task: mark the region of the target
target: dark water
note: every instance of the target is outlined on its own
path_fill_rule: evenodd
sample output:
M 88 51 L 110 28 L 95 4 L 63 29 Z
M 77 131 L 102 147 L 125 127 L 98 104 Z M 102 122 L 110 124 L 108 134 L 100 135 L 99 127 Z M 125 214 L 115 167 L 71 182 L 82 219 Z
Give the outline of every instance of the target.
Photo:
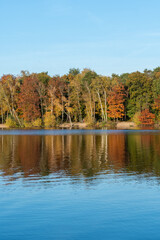
M 75 239 L 160 239 L 160 131 L 124 131 L 60 130 L 8 131 L 1 131 L 0 132 L 0 240 L 7 239 L 23 240 L 28 239 Z

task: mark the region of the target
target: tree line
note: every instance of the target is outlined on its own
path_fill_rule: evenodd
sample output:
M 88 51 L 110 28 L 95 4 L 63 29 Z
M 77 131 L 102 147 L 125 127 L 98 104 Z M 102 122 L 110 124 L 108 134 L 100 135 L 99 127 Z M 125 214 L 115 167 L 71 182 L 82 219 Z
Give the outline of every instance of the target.
M 38 127 L 51 127 L 66 122 L 70 122 L 71 125 L 74 122 L 86 122 L 92 124 L 99 122 L 106 123 L 110 120 L 116 121 L 119 120 L 124 121 L 132 119 L 137 123 L 146 124 L 150 125 L 159 120 L 160 114 L 160 66 L 152 70 L 145 70 L 142 72 L 125 73 L 120 75 L 114 74 L 111 76 L 105 76 L 99 75 L 95 72 L 89 69 L 80 70 L 74 68 L 70 69 L 68 73 L 62 76 L 57 75 L 52 77 L 46 72 L 36 73 L 30 73 L 27 71 L 21 71 L 20 75 L 16 76 L 10 74 L 4 75 L 0 78 L 0 123 L 6 123 L 13 127 L 29 127 L 33 126 Z

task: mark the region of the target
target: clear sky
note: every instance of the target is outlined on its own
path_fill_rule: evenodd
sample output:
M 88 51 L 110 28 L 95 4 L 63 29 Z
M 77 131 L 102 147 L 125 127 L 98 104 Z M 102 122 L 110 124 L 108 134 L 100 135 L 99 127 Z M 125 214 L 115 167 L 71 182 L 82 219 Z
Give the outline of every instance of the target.
M 100 74 L 109 75 L 116 73 L 132 72 L 137 70 L 142 71 L 146 68 L 152 69 L 160 65 L 160 0 L 63 0 L 0 0 L 0 75 L 9 73 L 18 74 L 22 70 L 27 70 L 31 72 L 37 72 L 48 71 L 51 76 L 57 74 L 61 75 L 67 73 L 69 69 L 73 67 L 82 69 L 86 67 L 90 68 Z

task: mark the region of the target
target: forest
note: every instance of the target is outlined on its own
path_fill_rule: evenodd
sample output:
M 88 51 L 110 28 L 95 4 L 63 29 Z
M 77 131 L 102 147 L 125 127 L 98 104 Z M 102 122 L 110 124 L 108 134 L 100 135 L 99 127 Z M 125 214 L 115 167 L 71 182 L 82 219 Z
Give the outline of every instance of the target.
M 75 68 L 70 69 L 68 73 L 62 76 L 56 75 L 51 77 L 48 72 L 34 73 L 30 73 L 27 71 L 22 71 L 19 75 L 15 76 L 10 74 L 4 75 L 0 78 L 0 123 L 5 124 L 10 127 L 44 127 L 48 128 L 58 126 L 63 123 L 67 122 L 71 124 L 77 122 L 85 122 L 91 125 L 98 123 L 108 124 L 108 122 L 127 121 L 133 121 L 138 125 L 152 125 L 159 122 L 160 118 L 160 66 L 152 70 L 145 69 L 143 73 L 138 71 L 119 75 L 113 73 L 112 76 L 105 76 L 99 75 L 94 71 L 87 69 L 80 70 Z

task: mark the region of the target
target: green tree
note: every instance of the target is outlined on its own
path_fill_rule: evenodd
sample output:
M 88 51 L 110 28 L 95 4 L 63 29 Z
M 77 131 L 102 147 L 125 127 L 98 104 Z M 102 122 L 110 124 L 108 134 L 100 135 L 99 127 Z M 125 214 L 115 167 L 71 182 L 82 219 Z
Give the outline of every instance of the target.
M 75 76 L 80 73 L 80 72 L 79 68 L 72 68 L 70 69 L 69 70 L 69 74 L 70 74 L 74 76 Z
M 136 112 L 141 111 L 147 108 L 148 107 L 150 107 L 153 101 L 152 96 L 152 82 L 153 82 L 151 77 L 146 76 L 146 74 L 138 72 L 134 72 L 134 73 L 129 74 L 127 82 L 128 90 L 129 94 L 128 99 L 127 113 L 129 117 L 133 117 Z

